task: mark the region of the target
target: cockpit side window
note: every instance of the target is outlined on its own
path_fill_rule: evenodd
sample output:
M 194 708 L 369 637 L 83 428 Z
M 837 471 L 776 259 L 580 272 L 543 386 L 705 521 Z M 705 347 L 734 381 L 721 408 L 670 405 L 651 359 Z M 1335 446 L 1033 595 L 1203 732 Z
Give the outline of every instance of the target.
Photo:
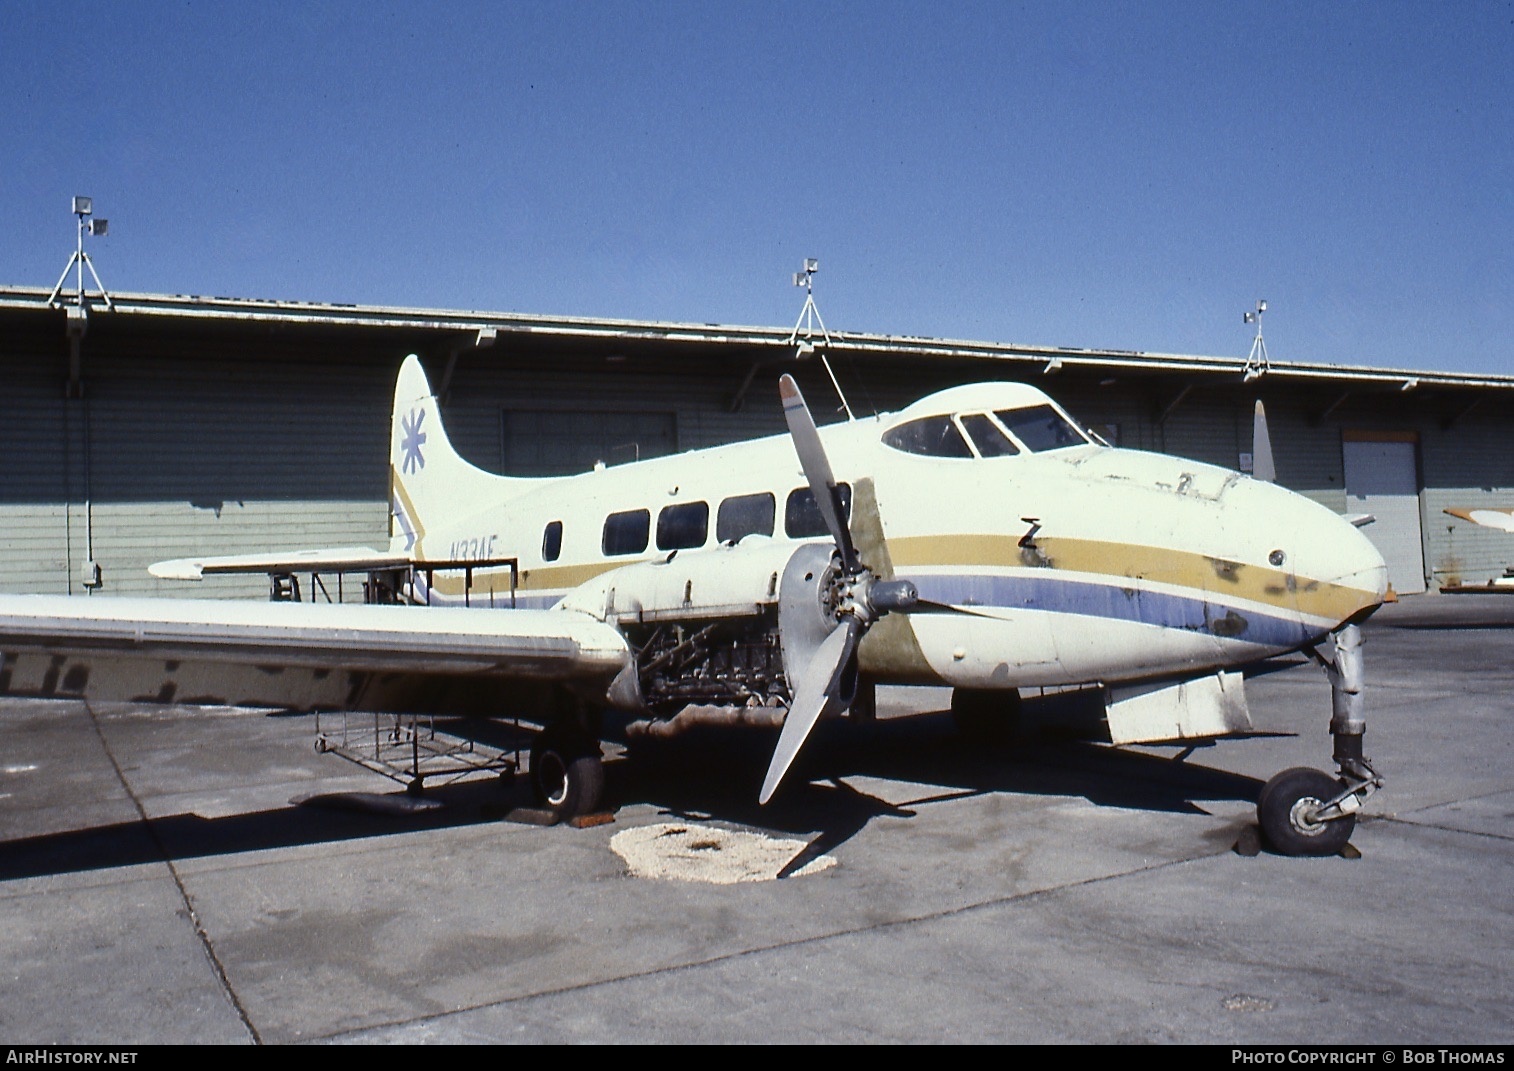
M 1077 428 L 1063 417 L 1051 405 L 1041 405 L 1014 410 L 997 411 L 995 415 L 1016 438 L 1031 452 L 1042 452 L 1077 446 L 1085 445 L 1090 441 Z
M 992 419 L 985 413 L 962 415 L 959 419 L 962 425 L 967 432 L 980 455 L 986 458 L 1019 454 L 1019 450 Z
M 884 444 L 907 453 L 925 456 L 953 458 L 971 458 L 973 454 L 961 432 L 947 414 L 920 418 L 900 425 L 887 431 L 881 438 Z

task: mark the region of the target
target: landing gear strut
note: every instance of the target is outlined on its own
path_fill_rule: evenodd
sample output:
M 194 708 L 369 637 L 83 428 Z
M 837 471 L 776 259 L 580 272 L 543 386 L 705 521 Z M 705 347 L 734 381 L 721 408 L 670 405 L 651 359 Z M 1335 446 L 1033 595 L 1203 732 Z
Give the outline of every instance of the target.
M 1334 739 L 1334 758 L 1339 768 L 1339 778 L 1305 767 L 1291 768 L 1273 777 L 1262 790 L 1257 807 L 1259 823 L 1265 840 L 1275 851 L 1289 855 L 1333 855 L 1344 849 L 1354 829 L 1356 816 L 1366 799 L 1384 783 L 1363 754 L 1365 723 L 1363 694 L 1364 675 L 1360 627 L 1349 623 L 1332 633 L 1334 656 L 1328 660 L 1312 647 L 1307 652 L 1321 664 L 1332 686 L 1332 719 L 1329 727 Z
M 529 755 L 529 773 L 532 788 L 538 802 L 561 819 L 569 819 L 599 810 L 603 799 L 604 775 L 599 742 L 597 713 L 575 697 L 564 697 L 552 719 L 533 739 Z

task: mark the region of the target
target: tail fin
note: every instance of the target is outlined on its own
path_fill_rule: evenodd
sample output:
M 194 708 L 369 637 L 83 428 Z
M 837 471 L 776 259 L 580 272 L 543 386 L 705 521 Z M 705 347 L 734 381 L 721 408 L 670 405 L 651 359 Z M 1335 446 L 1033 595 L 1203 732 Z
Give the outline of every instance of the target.
M 451 445 L 442 423 L 439 405 L 418 356 L 412 354 L 404 360 L 397 378 L 392 415 L 390 461 L 390 552 L 420 560 L 426 558 L 424 542 L 428 527 L 448 528 L 521 492 L 536 481 L 506 477 L 486 472 L 462 458 Z

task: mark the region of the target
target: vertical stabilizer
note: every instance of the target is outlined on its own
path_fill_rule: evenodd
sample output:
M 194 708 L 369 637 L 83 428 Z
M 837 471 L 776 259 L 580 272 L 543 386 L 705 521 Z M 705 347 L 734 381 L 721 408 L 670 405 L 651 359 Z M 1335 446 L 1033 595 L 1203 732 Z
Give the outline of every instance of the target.
M 421 560 L 427 557 L 425 539 L 428 528 L 449 527 L 512 498 L 534 481 L 501 476 L 484 471 L 461 457 L 453 448 L 444 429 L 438 403 L 419 358 L 413 354 L 404 360 L 397 378 L 391 424 L 390 475 L 390 551 Z

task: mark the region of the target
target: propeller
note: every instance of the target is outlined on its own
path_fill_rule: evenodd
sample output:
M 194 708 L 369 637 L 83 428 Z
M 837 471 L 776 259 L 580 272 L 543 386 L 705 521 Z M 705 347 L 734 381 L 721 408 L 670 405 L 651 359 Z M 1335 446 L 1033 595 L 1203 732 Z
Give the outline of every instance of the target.
M 803 674 L 796 689 L 759 796 L 759 804 L 767 804 L 813 728 L 823 714 L 836 703 L 843 674 L 854 653 L 863 626 L 855 616 L 849 616 L 845 622 L 832 631 L 820 645 Z
M 785 373 L 779 383 L 785 418 L 805 477 L 837 549 L 840 573 L 836 578 L 838 624 L 820 644 L 799 680 L 758 799 L 761 804 L 769 801 L 819 718 L 835 709 L 852 689 L 843 686 L 855 671 L 855 659 L 861 636 L 882 613 L 913 610 L 919 602 L 915 586 L 907 580 L 877 579 L 861 561 L 846 518 L 839 490 L 813 418 L 794 379 Z
M 1253 478 L 1265 482 L 1275 482 L 1276 474 L 1270 441 L 1270 435 L 1263 402 L 1259 399 L 1255 402 L 1253 437 Z
M 829 531 L 841 554 L 843 568 L 849 573 L 856 572 L 859 564 L 856 549 L 846 522 L 839 491 L 815 424 L 796 382 L 790 375 L 784 374 L 778 383 L 786 421 L 803 471 Z

